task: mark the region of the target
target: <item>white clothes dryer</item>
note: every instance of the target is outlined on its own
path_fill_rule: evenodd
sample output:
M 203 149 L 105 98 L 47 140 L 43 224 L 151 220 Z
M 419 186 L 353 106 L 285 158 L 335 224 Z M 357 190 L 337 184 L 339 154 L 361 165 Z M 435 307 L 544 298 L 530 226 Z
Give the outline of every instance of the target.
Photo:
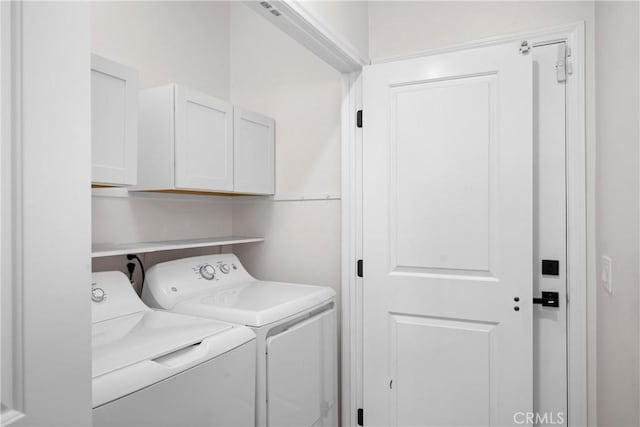
M 114 271 L 93 273 L 91 294 L 92 304 L 92 372 L 93 426 L 245 426 L 254 424 L 255 390 L 255 357 L 256 345 L 255 334 L 248 328 L 212 320 L 153 310 L 144 305 L 123 273 Z
M 234 254 L 220 254 L 188 258 L 158 264 L 148 269 L 142 298 L 150 306 L 163 308 L 175 312 L 246 325 L 252 328 L 257 336 L 256 426 L 338 426 L 337 379 L 337 333 L 335 299 L 335 290 L 325 287 L 256 280 L 243 267 Z

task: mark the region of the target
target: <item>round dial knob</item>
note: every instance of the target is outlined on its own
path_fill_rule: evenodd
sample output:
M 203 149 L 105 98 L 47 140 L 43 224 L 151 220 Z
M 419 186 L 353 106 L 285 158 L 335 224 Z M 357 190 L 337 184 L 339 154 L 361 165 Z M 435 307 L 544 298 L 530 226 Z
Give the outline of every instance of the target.
M 227 264 L 221 264 L 220 267 L 220 271 L 225 274 L 228 274 L 230 271 L 230 266 Z
M 213 266 L 209 264 L 206 264 L 201 266 L 199 270 L 200 274 L 204 279 L 208 280 L 212 280 L 215 276 L 215 270 Z
M 106 295 L 103 289 L 99 288 L 93 288 L 91 292 L 91 297 L 92 301 L 97 302 L 101 302 L 105 299 L 105 295 Z

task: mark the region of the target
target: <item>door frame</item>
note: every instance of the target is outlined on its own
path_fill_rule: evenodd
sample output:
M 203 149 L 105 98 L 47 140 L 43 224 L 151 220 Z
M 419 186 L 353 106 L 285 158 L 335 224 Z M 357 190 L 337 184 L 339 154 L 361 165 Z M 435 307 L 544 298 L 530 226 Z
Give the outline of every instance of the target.
M 79 2 L 55 3 L 34 3 L 22 0 L 0 4 L 0 88 L 1 164 L 0 209 L 2 237 L 0 253 L 2 307 L 3 363 L 3 406 L 0 410 L 0 424 L 20 426 L 33 425 L 91 425 L 91 306 L 88 292 L 91 275 L 91 239 L 90 96 L 90 10 L 88 4 Z M 66 386 L 64 393 L 60 393 L 59 383 Z
M 587 293 L 588 275 L 587 266 L 587 231 L 586 188 L 585 55 L 584 21 L 571 24 L 487 39 L 444 48 L 434 49 L 409 55 L 373 60 L 372 64 L 401 60 L 470 49 L 509 42 L 526 40 L 532 46 L 564 41 L 571 50 L 569 61 L 573 69 L 567 80 L 566 131 L 567 159 L 566 164 L 567 192 L 567 297 L 570 302 L 567 307 L 568 408 L 568 426 L 587 426 Z M 355 112 L 362 107 L 362 84 L 359 70 L 343 77 L 345 91 L 342 108 L 343 128 L 343 243 L 342 262 L 343 276 L 342 299 L 342 393 L 343 425 L 357 425 L 356 416 L 357 408 L 362 408 L 362 344 L 361 340 L 362 324 L 362 293 L 363 279 L 356 276 L 355 266 L 362 253 L 362 138 L 356 127 Z M 366 111 L 362 122 L 366 125 Z

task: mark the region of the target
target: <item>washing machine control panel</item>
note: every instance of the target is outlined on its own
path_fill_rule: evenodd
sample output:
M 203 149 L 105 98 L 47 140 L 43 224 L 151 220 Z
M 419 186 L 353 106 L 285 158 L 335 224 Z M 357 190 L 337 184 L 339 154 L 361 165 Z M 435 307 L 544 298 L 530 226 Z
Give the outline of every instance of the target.
M 106 272 L 96 272 L 92 273 L 92 279 L 90 291 L 90 295 L 92 308 L 92 318 L 94 322 L 120 317 L 130 314 L 140 312 L 148 309 L 139 298 L 126 275 L 119 271 L 110 271 Z

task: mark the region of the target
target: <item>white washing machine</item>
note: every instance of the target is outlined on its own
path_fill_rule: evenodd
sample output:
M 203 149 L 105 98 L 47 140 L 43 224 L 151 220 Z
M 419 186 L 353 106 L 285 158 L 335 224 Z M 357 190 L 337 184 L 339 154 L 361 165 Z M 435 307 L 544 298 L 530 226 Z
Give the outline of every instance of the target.
M 92 370 L 93 426 L 245 426 L 254 424 L 256 342 L 254 333 L 248 328 L 212 320 L 153 310 L 144 305 L 123 273 L 115 272 L 92 273 Z
M 142 299 L 151 306 L 178 312 L 247 325 L 253 329 L 257 336 L 256 425 L 276 427 L 285 426 L 337 426 L 337 335 L 335 293 L 332 288 L 255 280 L 243 267 L 234 254 L 220 254 L 181 259 L 155 265 L 148 270 Z

